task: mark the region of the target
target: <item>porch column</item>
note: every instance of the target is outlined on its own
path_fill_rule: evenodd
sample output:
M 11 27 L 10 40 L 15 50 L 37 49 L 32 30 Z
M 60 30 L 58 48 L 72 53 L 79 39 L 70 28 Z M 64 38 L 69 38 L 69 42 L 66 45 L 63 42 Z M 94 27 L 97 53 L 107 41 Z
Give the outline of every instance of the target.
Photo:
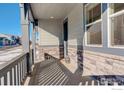
M 108 18 L 109 5 L 106 3 L 102 3 L 102 29 L 103 39 L 102 37 L 103 41 L 102 39 L 103 43 L 103 47 L 106 48 L 108 48 L 109 44 L 108 42 L 109 38 L 108 40 L 108 34 L 107 34 L 109 29 L 108 28 L 108 23 L 109 21 L 108 20 L 109 16 Z
M 68 19 L 65 19 L 63 24 L 64 34 L 64 58 L 67 58 L 68 56 Z
M 33 55 L 33 62 L 34 60 L 33 64 L 36 60 L 36 27 L 33 25 L 32 38 L 32 43 Z
M 21 21 L 22 35 L 22 40 L 23 50 L 26 55 L 27 53 L 27 72 L 28 74 L 31 73 L 31 66 L 30 53 L 30 42 L 29 44 L 30 40 L 30 36 L 29 38 L 30 35 L 29 22 L 28 18 L 29 20 L 29 4 L 20 4 L 20 10 L 21 14 L 20 12 L 21 16 Z
M 68 52 L 67 47 L 67 41 L 64 41 L 64 57 L 65 59 L 68 55 L 67 50 Z

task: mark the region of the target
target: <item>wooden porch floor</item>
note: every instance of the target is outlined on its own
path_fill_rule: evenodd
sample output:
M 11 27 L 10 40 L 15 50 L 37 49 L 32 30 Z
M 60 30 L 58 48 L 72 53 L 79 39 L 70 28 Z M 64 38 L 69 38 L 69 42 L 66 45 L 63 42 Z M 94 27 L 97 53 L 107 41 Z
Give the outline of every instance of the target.
M 98 82 L 94 80 L 93 80 L 89 77 L 82 77 L 81 74 L 82 76 L 82 71 L 81 69 L 77 69 L 75 73 L 71 73 L 67 68 L 58 61 L 58 62 L 54 60 L 52 62 L 52 60 L 50 61 L 45 61 L 38 63 L 35 65 L 33 73 L 29 83 L 29 85 L 92 85 L 93 82 L 93 85 L 98 85 Z

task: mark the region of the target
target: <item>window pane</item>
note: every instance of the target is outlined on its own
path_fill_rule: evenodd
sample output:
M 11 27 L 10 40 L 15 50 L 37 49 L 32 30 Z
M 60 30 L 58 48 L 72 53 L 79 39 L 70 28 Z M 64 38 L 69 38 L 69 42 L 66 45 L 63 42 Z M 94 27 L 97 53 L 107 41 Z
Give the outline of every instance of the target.
M 110 13 L 112 14 L 124 9 L 124 3 L 117 3 L 115 4 L 111 4 L 111 12 Z
M 99 4 L 93 8 L 93 21 L 95 21 L 101 18 L 101 4 Z
M 111 24 L 111 28 L 112 32 L 111 35 L 112 45 L 124 45 L 124 15 L 122 15 L 112 18 Z
M 101 4 L 92 4 L 92 6 L 88 7 L 87 7 L 86 11 L 87 9 L 86 13 L 87 11 L 86 15 L 87 13 L 87 24 L 95 21 L 101 18 Z
M 101 31 L 101 22 L 99 22 L 95 24 L 87 27 L 87 44 L 102 44 L 102 40 Z

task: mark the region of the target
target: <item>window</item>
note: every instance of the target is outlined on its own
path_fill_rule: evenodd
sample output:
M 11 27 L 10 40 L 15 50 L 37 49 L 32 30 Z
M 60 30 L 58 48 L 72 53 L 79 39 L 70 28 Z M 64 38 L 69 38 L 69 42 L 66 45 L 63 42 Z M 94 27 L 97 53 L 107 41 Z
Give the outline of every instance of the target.
M 111 10 L 110 8 L 111 13 L 110 11 L 111 15 L 110 16 L 111 22 L 111 46 L 120 46 L 124 45 L 124 12 L 122 11 L 124 8 L 124 4 L 120 4 L 118 3 L 116 4 L 111 4 Z
M 124 9 L 124 3 L 117 3 L 115 4 L 110 4 L 111 10 L 110 14 L 111 12 L 111 14 L 115 13 Z
M 92 6 L 87 8 L 86 10 L 87 16 L 87 24 L 91 23 L 101 18 L 101 4 L 95 5 L 97 4 L 92 4 Z M 93 8 L 92 9 L 92 7 L 93 7 Z
M 86 30 L 86 35 L 87 39 L 86 43 L 89 45 L 101 45 L 102 44 L 102 40 L 101 25 L 101 4 L 89 4 L 88 7 L 87 5 L 85 9 L 86 13 L 85 11 L 86 15 L 86 22 L 85 26 Z
M 102 43 L 101 40 L 102 42 L 101 37 L 101 22 L 99 22 L 93 25 L 88 26 L 87 29 L 87 44 L 101 44 Z

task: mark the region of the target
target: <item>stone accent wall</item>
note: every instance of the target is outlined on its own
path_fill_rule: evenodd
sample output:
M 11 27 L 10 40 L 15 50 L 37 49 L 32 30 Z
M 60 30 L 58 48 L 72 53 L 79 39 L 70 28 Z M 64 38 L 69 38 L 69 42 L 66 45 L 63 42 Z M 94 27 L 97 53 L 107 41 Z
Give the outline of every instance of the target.
M 70 63 L 63 63 L 66 61 L 63 59 L 60 61 L 69 69 L 74 73 L 79 66 L 79 64 L 82 64 L 82 69 L 83 71 L 82 76 L 95 75 L 124 75 L 124 57 L 122 56 L 113 55 L 109 54 L 102 53 L 89 51 L 85 50 L 84 51 L 77 48 L 73 48 L 69 47 L 68 50 L 68 55 L 70 59 Z M 63 50 L 61 52 L 61 47 L 37 47 L 37 60 L 41 61 L 46 60 L 44 58 L 45 53 L 46 53 L 58 59 L 61 59 L 61 57 Z
M 61 62 L 70 72 L 75 73 L 76 71 L 79 67 L 82 62 L 83 64 L 82 60 L 83 62 L 82 57 L 82 53 L 83 55 L 82 51 L 84 51 L 76 46 L 70 47 L 69 45 L 68 50 L 68 55 L 70 59 L 70 62 L 69 63 L 64 60 L 65 59 L 61 60 Z
M 48 54 L 52 56 L 53 57 L 58 58 L 56 59 L 60 59 L 65 56 L 64 55 L 63 53 L 65 53 L 63 51 L 63 47 L 59 46 L 55 46 L 51 47 L 52 46 L 47 47 L 37 46 L 36 49 L 36 60 L 41 62 L 42 61 L 46 60 L 45 59 L 45 54 Z
M 79 66 L 79 64 L 82 64 L 83 65 L 82 69 L 83 71 L 82 76 L 86 76 L 101 75 L 124 75 L 124 57 L 122 56 L 113 55 L 109 54 L 102 53 L 89 51 L 88 50 L 84 50 L 84 51 L 77 48 L 68 48 L 68 54 L 70 58 L 70 63 L 68 64 L 64 63 L 63 59 L 62 61 L 63 63 L 69 70 L 70 68 L 70 71 L 74 73 Z M 66 66 L 71 66 L 69 67 Z M 80 54 L 81 53 L 83 54 Z M 80 60 L 81 59 L 83 60 Z
M 77 49 L 75 48 L 68 48 L 68 55 L 70 58 L 70 62 L 76 65 L 77 63 Z
M 106 54 L 100 53 L 90 51 L 86 51 L 85 49 L 83 56 L 84 56 L 83 67 L 83 75 L 124 75 L 124 57 L 119 56 L 115 55 Z

